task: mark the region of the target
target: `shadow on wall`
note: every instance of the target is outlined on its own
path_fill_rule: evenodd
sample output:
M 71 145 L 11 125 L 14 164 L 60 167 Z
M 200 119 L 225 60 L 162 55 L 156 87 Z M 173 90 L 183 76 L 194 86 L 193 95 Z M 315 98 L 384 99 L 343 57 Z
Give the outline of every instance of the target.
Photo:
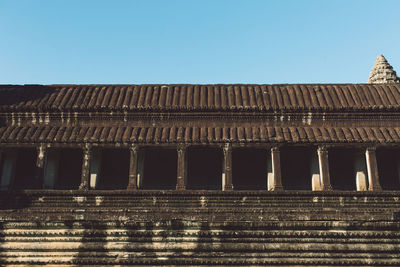
M 123 260 L 120 264 L 126 263 L 145 264 L 152 262 L 166 262 L 170 263 L 176 261 L 180 261 L 176 258 L 182 258 L 183 256 L 184 249 L 181 242 L 185 237 L 185 229 L 184 222 L 180 220 L 173 220 L 169 221 L 153 222 L 148 221 L 141 225 L 128 225 L 125 227 L 128 237 L 128 243 L 124 250 L 127 251 L 133 252 L 129 257 Z M 174 250 L 170 250 L 172 246 Z M 145 231 L 141 231 L 142 228 Z
M 82 223 L 83 229 L 83 233 L 81 241 L 81 244 L 78 249 L 78 253 L 71 262 L 74 264 L 82 265 L 86 264 L 101 263 L 101 258 L 104 258 L 108 260 L 114 260 L 108 255 L 107 240 L 107 227 L 106 222 L 94 221 L 86 221 Z
M 78 252 L 71 263 L 78 265 L 95 264 L 146 265 L 150 264 L 163 265 L 178 264 L 193 263 L 201 263 L 205 258 L 209 257 L 210 251 L 215 252 L 219 252 L 220 248 L 213 243 L 220 243 L 212 237 L 212 231 L 219 229 L 211 229 L 209 222 L 194 223 L 188 221 L 174 220 L 149 222 L 121 222 L 114 224 L 115 221 L 108 225 L 106 222 L 83 222 L 82 225 L 84 229 Z
M 168 220 L 170 221 L 152 222 L 145 222 L 145 231 L 142 236 L 136 227 L 129 227 L 128 233 L 130 238 L 127 250 L 134 252 L 136 260 L 135 264 L 186 264 L 190 263 L 201 264 L 208 257 L 210 257 L 210 253 L 219 252 L 220 248 L 215 245 L 221 240 L 213 238 L 212 231 L 218 231 L 221 229 L 211 229 L 209 222 L 197 222 L 178 220 Z
M 30 196 L 22 192 L 17 192 L 13 191 L 15 192 L 1 192 L 0 195 L 0 210 L 23 209 L 28 207 L 31 206 L 34 199 L 38 200 L 39 197 Z

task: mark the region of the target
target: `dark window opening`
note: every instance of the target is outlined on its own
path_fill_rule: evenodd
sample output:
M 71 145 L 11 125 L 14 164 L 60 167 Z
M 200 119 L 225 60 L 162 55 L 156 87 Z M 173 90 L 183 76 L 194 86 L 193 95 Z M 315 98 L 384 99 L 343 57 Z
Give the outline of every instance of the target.
M 190 148 L 187 153 L 188 159 L 188 175 L 187 188 L 190 189 L 217 190 L 221 190 L 222 186 L 222 168 L 223 156 L 222 149 L 212 148 Z
M 400 151 L 396 150 L 384 149 L 382 150 L 377 150 L 376 152 L 378 168 L 379 179 L 381 186 L 383 190 L 400 190 L 400 179 L 399 175 L 400 167 Z
M 96 189 L 109 189 L 113 190 L 122 189 L 126 189 L 128 184 L 129 168 L 129 151 L 126 149 L 106 149 L 102 151 L 101 169 L 100 173 L 99 182 Z
M 41 181 L 38 181 L 36 174 L 36 162 L 37 154 L 36 149 L 32 148 L 25 148 L 21 149 L 17 149 L 17 155 L 15 171 L 15 176 L 13 184 L 13 189 L 19 190 L 26 189 L 37 189 L 41 188 Z
M 333 190 L 356 190 L 355 168 L 354 167 L 356 152 L 358 152 L 353 149 L 331 149 L 328 156 L 329 160 L 329 167 L 331 183 Z
M 170 149 L 149 149 L 144 151 L 144 176 L 142 188 L 145 189 L 162 189 L 167 190 L 176 188 L 177 170 L 177 151 Z
M 267 190 L 267 164 L 268 154 L 266 149 L 234 149 L 232 155 L 232 176 L 234 188 L 236 190 Z
M 289 148 L 283 148 L 280 153 L 281 157 L 281 163 L 282 185 L 285 190 L 311 190 L 311 158 L 313 150 L 309 148 L 301 147 L 293 147 Z
M 82 163 L 83 157 L 83 153 L 81 149 L 64 148 L 60 150 L 59 163 L 57 179 L 55 185 L 55 189 L 60 189 L 67 190 L 78 189 L 81 181 Z

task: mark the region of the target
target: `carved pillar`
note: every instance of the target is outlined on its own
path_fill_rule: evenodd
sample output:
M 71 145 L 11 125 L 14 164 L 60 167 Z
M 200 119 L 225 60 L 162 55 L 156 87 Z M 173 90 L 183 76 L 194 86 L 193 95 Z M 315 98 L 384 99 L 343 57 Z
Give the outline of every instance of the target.
M 137 185 L 138 189 L 139 189 L 143 188 L 144 178 L 145 178 L 144 175 L 145 174 L 144 171 L 145 155 L 145 151 L 139 147 L 138 150 L 138 160 L 137 181 Z
M 184 190 L 186 189 L 187 179 L 187 157 L 186 152 L 187 154 L 187 149 L 186 145 L 182 144 L 179 144 L 177 148 L 177 181 L 176 190 Z
M 283 190 L 281 174 L 280 153 L 279 147 L 272 147 L 271 150 L 271 154 L 270 161 L 269 166 L 270 164 L 270 170 L 268 174 L 268 190 L 271 191 L 279 191 Z
M 377 191 L 382 190 L 382 189 L 379 182 L 379 178 L 377 162 L 376 155 L 376 149 L 373 147 L 366 149 L 366 159 L 368 175 L 368 181 L 369 183 L 368 190 L 373 191 Z
M 318 158 L 320 174 L 321 189 L 325 191 L 332 190 L 331 182 L 330 180 L 329 165 L 328 150 L 325 146 L 322 146 L 318 147 Z
M 37 147 L 37 158 L 36 162 L 35 179 L 35 185 L 36 185 L 40 188 L 42 188 L 44 185 L 44 178 L 46 155 L 46 148 L 44 144 L 41 144 L 41 145 Z
M 232 177 L 232 147 L 230 143 L 226 143 L 223 149 L 224 158 L 223 160 L 223 164 L 222 183 L 222 190 L 224 191 L 228 191 L 233 190 Z
M 130 155 L 129 174 L 129 180 L 127 190 L 137 190 L 138 188 L 138 149 L 137 145 L 133 144 L 129 147 Z
M 274 177 L 272 165 L 272 159 L 270 151 L 268 151 L 268 155 L 269 154 L 266 158 L 267 162 L 267 190 L 269 191 L 273 191 L 274 185 Z
M 355 153 L 354 170 L 355 171 L 356 187 L 357 191 L 365 191 L 368 189 L 367 172 L 366 159 L 363 152 L 358 151 Z
M 91 151 L 90 162 L 90 166 L 89 170 L 90 179 L 89 188 L 91 189 L 95 189 L 99 183 L 99 181 L 101 178 L 101 173 L 102 151 L 98 149 Z
M 311 160 L 311 164 L 310 168 L 311 172 L 311 179 L 312 191 L 320 191 L 324 190 L 322 188 L 321 173 L 319 163 L 318 150 L 316 151 L 312 151 Z
M 82 168 L 81 183 L 79 187 L 79 189 L 84 190 L 88 190 L 89 188 L 90 171 L 91 151 L 91 145 L 86 143 L 83 149 L 83 157 Z

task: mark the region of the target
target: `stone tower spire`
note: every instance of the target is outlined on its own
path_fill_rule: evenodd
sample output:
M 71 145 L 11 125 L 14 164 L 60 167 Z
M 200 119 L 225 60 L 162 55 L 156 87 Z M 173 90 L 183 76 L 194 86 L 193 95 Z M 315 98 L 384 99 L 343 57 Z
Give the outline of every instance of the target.
M 398 77 L 397 77 L 396 73 L 393 69 L 393 68 L 387 61 L 384 56 L 380 54 L 377 58 L 376 61 L 373 66 L 369 76 L 368 83 L 400 83 L 400 78 Z

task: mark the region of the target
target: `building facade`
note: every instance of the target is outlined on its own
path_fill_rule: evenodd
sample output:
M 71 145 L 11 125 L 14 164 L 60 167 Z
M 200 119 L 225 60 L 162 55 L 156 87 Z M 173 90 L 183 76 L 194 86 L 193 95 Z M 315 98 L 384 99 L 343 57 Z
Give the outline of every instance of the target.
M 1 217 L 0 262 L 4 264 L 106 265 L 326 265 L 400 265 L 400 238 L 398 232 L 400 228 L 400 87 L 397 76 L 383 56 L 379 56 L 367 84 L 303 84 L 259 85 L 255 84 L 209 85 L 0 85 L 0 125 Z

